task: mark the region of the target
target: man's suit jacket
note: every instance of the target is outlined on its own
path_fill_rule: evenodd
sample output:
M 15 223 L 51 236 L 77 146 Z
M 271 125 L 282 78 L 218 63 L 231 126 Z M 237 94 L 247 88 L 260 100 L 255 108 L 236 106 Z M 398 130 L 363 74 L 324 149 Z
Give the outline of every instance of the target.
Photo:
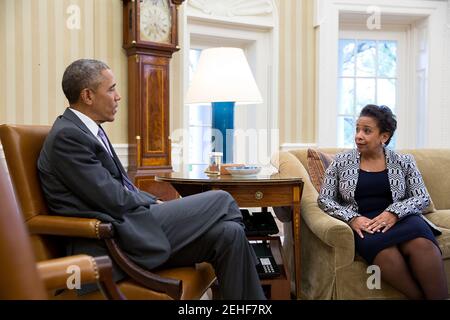
M 170 255 L 171 249 L 168 239 L 158 223 L 153 216 L 151 207 L 156 201 L 155 197 L 142 191 L 134 192 L 124 189 L 121 172 L 126 173 L 112 147 L 113 157 L 107 152 L 100 142 L 74 113 L 67 109 L 62 116 L 58 117 L 46 139 L 38 161 L 38 168 L 42 186 L 50 211 L 58 215 L 95 218 L 105 222 L 111 222 L 114 226 L 120 246 L 132 261 L 145 268 L 152 269 L 164 263 Z M 106 254 L 106 250 L 100 244 L 90 240 L 73 239 L 69 247 L 69 254 L 85 253 L 95 256 Z

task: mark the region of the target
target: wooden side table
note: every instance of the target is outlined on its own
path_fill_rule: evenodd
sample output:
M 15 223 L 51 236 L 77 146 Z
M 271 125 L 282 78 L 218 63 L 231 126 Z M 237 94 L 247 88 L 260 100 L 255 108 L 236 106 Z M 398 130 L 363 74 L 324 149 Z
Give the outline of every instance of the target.
M 288 177 L 278 174 L 268 176 L 264 175 L 260 175 L 252 177 L 236 177 L 228 175 L 224 175 L 212 177 L 208 176 L 201 171 L 196 172 L 178 173 L 170 173 L 159 175 L 155 177 L 155 181 L 169 182 L 178 192 L 182 196 L 187 196 L 211 190 L 223 190 L 229 192 L 234 198 L 240 207 L 260 207 L 267 210 L 267 207 L 290 206 L 291 208 L 294 243 L 294 253 L 296 296 L 298 300 L 300 297 L 300 288 L 301 278 L 300 268 L 301 264 L 300 249 L 300 204 L 303 187 L 303 182 L 301 178 L 297 177 Z M 288 295 L 280 293 L 284 290 L 276 290 L 280 294 L 271 298 L 289 299 L 290 283 L 287 288 Z M 280 252 L 281 243 L 278 244 L 270 242 Z M 286 280 L 288 280 L 289 273 L 286 271 Z M 266 282 L 271 280 L 262 280 L 262 285 Z

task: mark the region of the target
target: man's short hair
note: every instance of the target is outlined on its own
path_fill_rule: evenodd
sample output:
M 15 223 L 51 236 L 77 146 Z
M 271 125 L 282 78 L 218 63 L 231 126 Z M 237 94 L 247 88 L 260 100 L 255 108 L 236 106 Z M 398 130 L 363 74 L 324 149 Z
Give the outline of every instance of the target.
M 88 88 L 96 90 L 102 79 L 102 71 L 106 69 L 111 69 L 104 62 L 92 59 L 81 59 L 73 62 L 65 70 L 62 81 L 62 88 L 64 93 L 70 104 L 76 103 L 79 99 L 82 90 Z

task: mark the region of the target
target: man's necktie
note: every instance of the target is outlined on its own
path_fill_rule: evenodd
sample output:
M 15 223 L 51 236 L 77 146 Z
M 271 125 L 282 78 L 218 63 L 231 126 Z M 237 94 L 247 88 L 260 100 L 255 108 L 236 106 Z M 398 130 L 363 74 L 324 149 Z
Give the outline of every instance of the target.
M 100 127 L 99 125 L 98 136 L 101 140 L 106 148 L 109 154 L 113 157 L 112 151 L 111 151 L 110 147 L 106 134 L 103 130 L 101 126 Z M 126 174 L 123 173 L 122 170 L 120 170 L 122 177 L 123 184 L 128 190 L 133 191 L 137 191 L 137 189 L 129 179 Z

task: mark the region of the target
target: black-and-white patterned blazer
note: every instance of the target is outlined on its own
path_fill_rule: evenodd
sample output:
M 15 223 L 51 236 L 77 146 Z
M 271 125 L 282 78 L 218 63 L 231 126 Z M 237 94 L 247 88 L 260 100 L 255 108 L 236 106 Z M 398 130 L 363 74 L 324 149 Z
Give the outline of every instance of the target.
M 324 179 L 318 199 L 318 204 L 321 209 L 332 216 L 348 223 L 353 218 L 359 216 L 357 203 L 355 199 L 355 192 L 358 180 L 360 164 L 360 155 L 356 148 L 337 154 L 334 160 L 326 170 Z M 419 170 L 412 155 L 405 155 L 399 154 L 385 147 L 386 162 L 388 173 L 389 181 L 393 202 L 386 210 L 395 214 L 401 219 L 411 214 L 420 215 L 438 234 L 440 229 L 422 215 L 423 210 L 430 204 L 430 197 L 428 193 Z

